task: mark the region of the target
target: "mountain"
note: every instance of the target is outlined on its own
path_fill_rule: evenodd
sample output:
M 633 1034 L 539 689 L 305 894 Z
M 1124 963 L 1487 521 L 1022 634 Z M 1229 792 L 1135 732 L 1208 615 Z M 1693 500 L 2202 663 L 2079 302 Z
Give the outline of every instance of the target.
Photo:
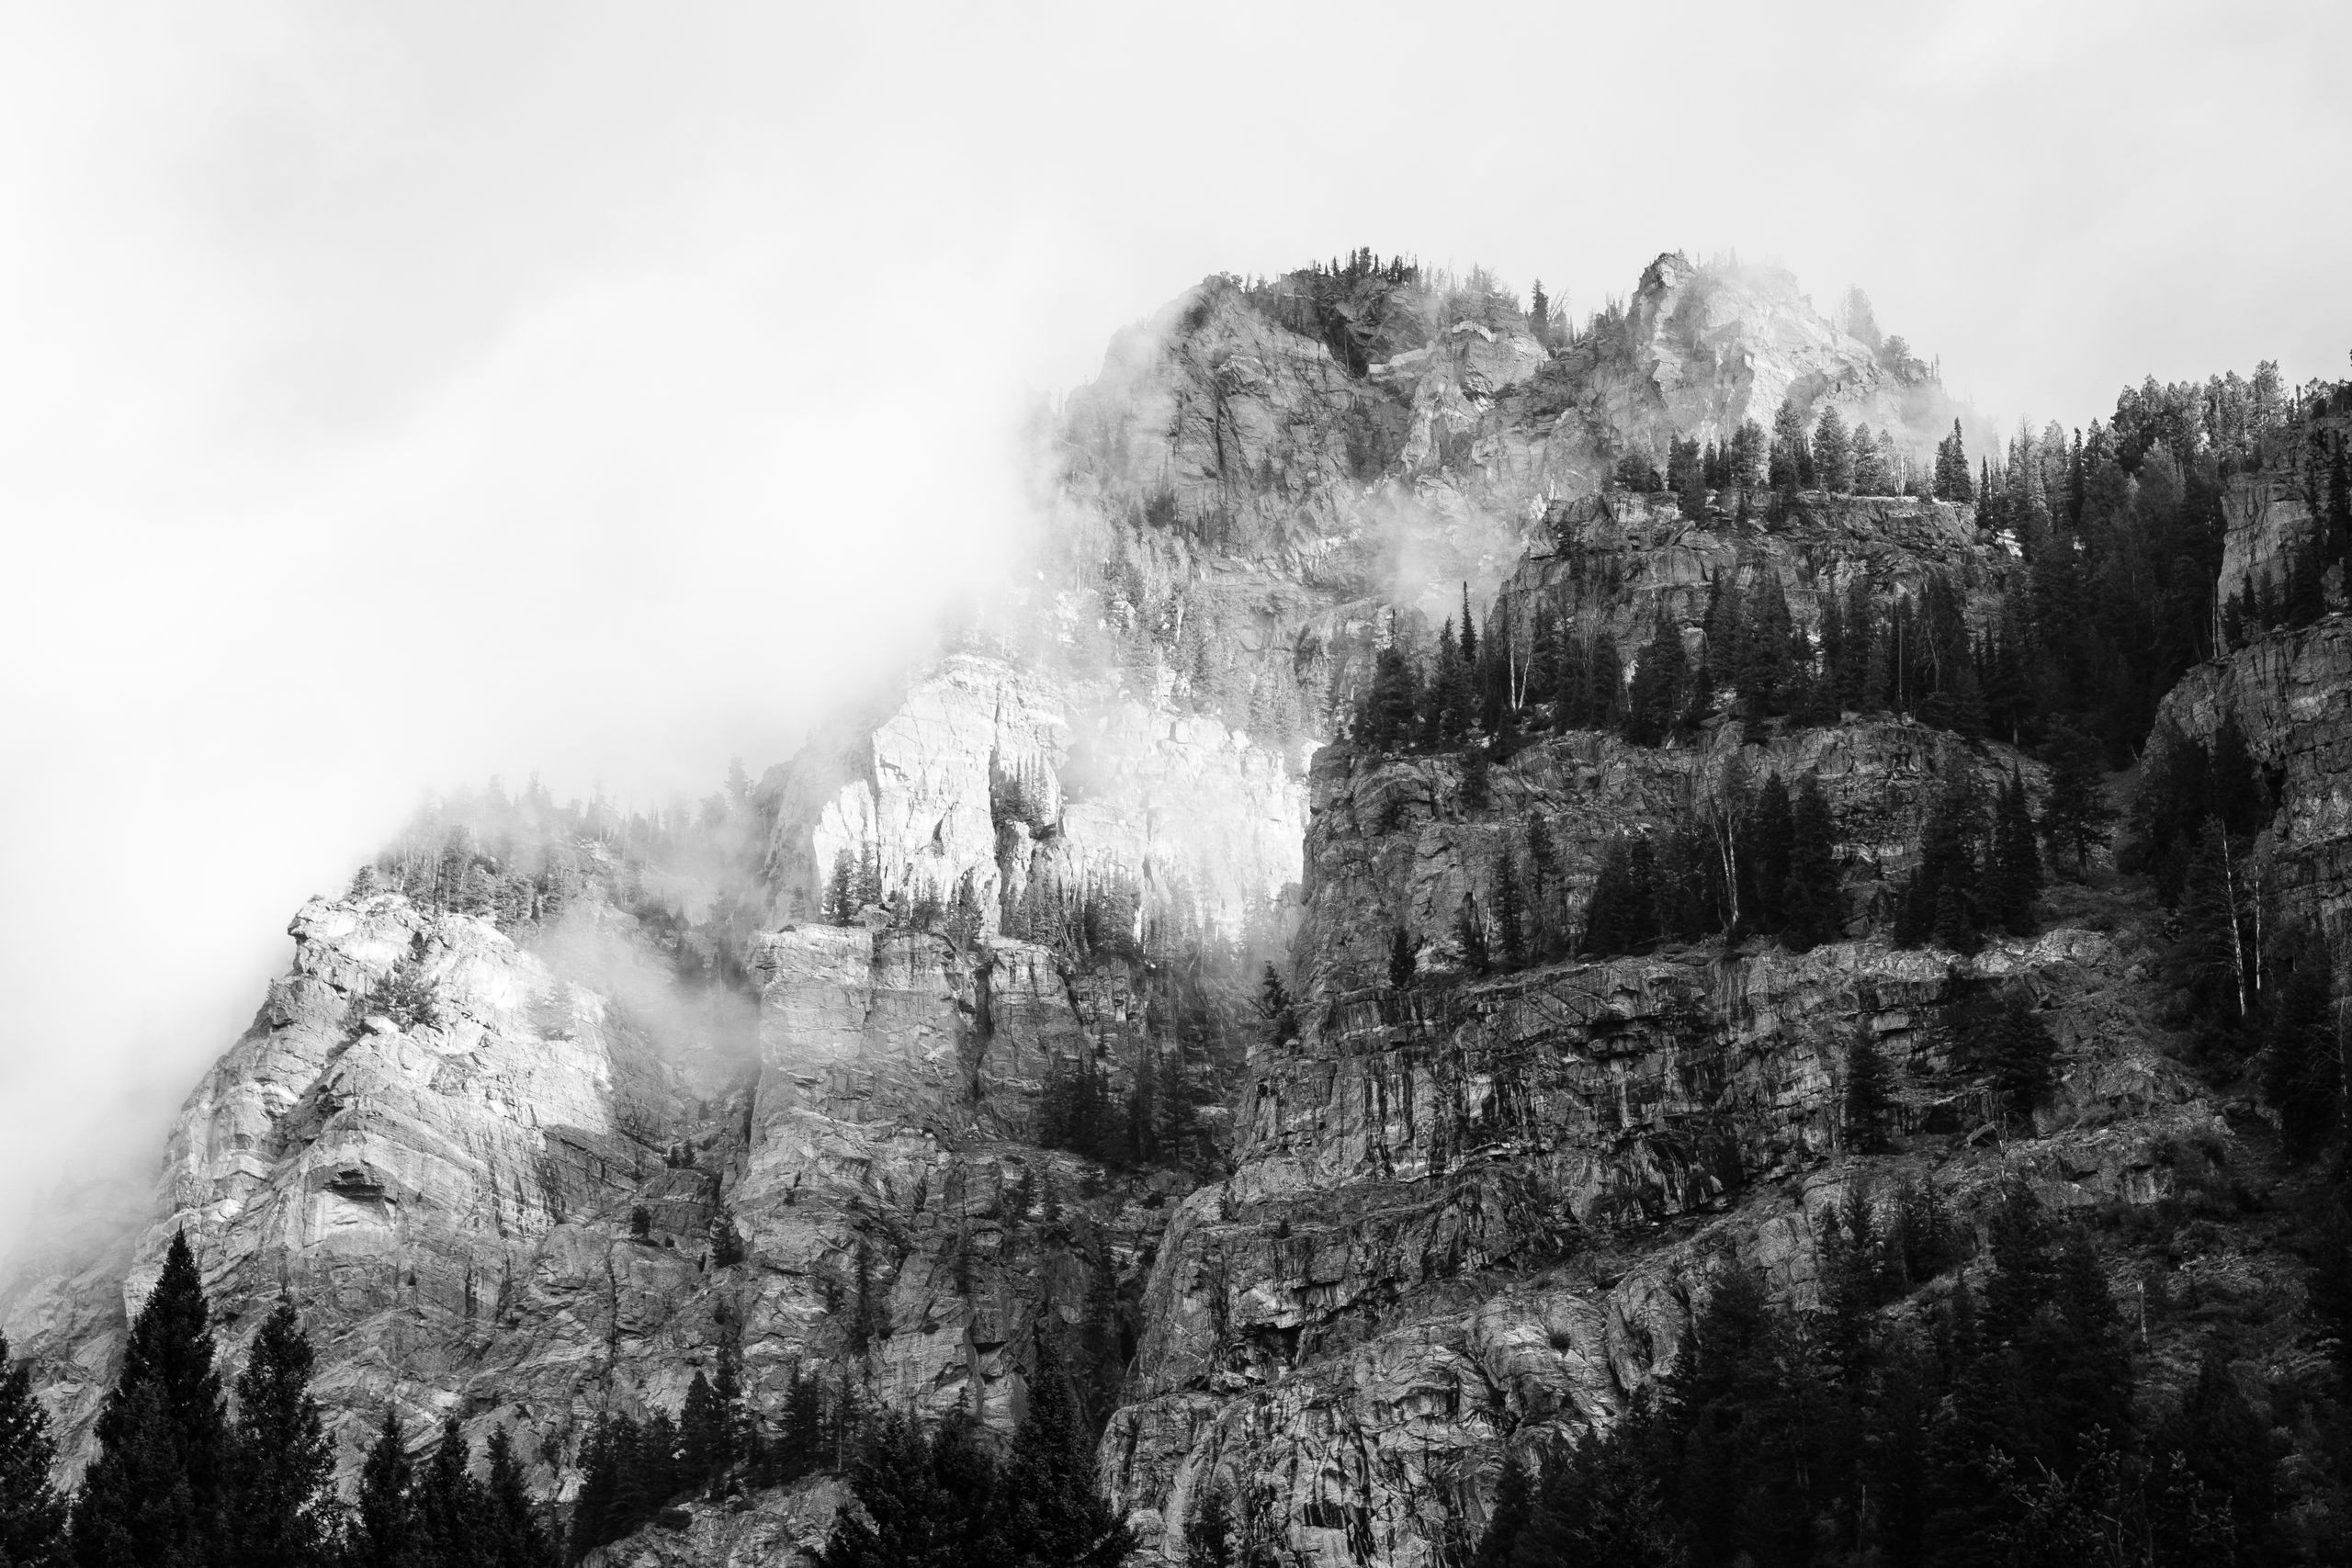
M 542 1495 L 575 1496 L 600 1419 L 677 1412 L 695 1374 L 739 1369 L 746 1410 L 772 1427 L 797 1388 L 1009 1428 L 1025 1404 L 1042 1324 L 1070 1343 L 1106 1488 L 1154 1556 L 1174 1562 L 1209 1490 L 1237 1499 L 1246 1529 L 1314 1562 L 1450 1562 L 1491 1513 L 1504 1458 L 1611 1424 L 1671 1363 L 1727 1269 L 1801 1308 L 1823 1298 L 1822 1214 L 1874 1191 L 1932 1190 L 1971 1234 L 2015 1183 L 2121 1235 L 2102 1254 L 2119 1290 L 2193 1217 L 2240 1292 L 2300 1290 L 2287 1243 L 2199 1204 L 2228 1178 L 2251 1193 L 2300 1193 L 2260 1098 L 2196 1049 L 2164 889 L 2100 847 L 2018 932 L 1935 897 L 1955 810 L 2053 798 L 2058 751 L 2020 743 L 2114 714 L 2110 753 L 2241 735 L 2272 807 L 2243 852 L 2308 920 L 2344 908 L 2343 621 L 2295 625 L 2252 592 L 2318 549 L 2326 502 L 2278 478 L 2288 460 L 2143 446 L 2132 462 L 2016 444 L 1991 494 L 1918 494 L 1963 412 L 1856 293 L 1825 318 L 1781 271 L 1660 256 L 1624 302 L 1572 329 L 1497 287 L 1363 254 L 1269 281 L 1215 276 L 1113 341 L 1101 374 L 1061 407 L 1035 581 L 987 605 L 882 702 L 828 724 L 791 762 L 653 817 L 493 790 L 442 802 L 336 896 L 295 914 L 291 968 L 183 1107 L 143 1212 L 19 1262 L 0 1307 L 79 1468 L 134 1311 L 175 1232 L 188 1236 L 234 1363 L 281 1293 L 303 1310 L 345 1480 L 390 1404 L 422 1443 L 452 1414 L 477 1438 L 508 1427 Z M 2085 655 L 2101 696 L 2019 666 L 2028 613 L 2117 553 L 2056 491 L 2118 472 L 2117 527 L 2211 533 L 2188 649 L 2242 588 L 2247 612 L 2186 675 Z M 757 1477 L 612 1551 L 684 1562 L 816 1544 L 842 1495 L 837 1481 Z M 1809 436 L 1827 413 L 1885 434 L 1876 486 L 1787 482 L 1731 473 L 1733 441 L 1786 408 Z M 1754 826 L 1809 780 L 1826 807 L 1835 908 L 1812 942 L 1781 924 L 1787 856 Z M 2047 1093 L 2005 1102 L 1969 1032 L 1985 997 L 2019 998 L 2056 1046 Z M 1843 1096 L 1857 1041 L 1892 1071 L 1892 1152 L 1851 1147 Z M 1638 853 L 1645 931 L 1608 952 L 1595 917 Z M 1951 1264 L 1887 1309 L 1924 1314 L 1952 1290 Z M 2293 1313 L 2245 1318 L 2249 1342 L 2296 1344 Z M 2145 1343 L 2153 1363 L 2189 1354 L 2178 1323 Z

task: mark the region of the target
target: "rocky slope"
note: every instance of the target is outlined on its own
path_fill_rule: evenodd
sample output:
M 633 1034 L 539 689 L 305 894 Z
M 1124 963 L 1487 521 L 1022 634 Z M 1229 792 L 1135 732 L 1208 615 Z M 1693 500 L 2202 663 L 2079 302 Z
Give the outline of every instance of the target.
M 1492 289 L 1367 273 L 1257 287 L 1215 278 L 1114 344 L 1101 377 L 1066 405 L 1040 580 L 873 712 L 845 717 L 763 782 L 729 896 L 590 843 L 603 888 L 558 919 L 465 913 L 394 892 L 313 901 L 295 918 L 292 968 L 185 1107 L 135 1235 L 34 1259 L 0 1294 L 0 1325 L 36 1368 L 77 1460 L 134 1307 L 175 1228 L 195 1244 L 233 1358 L 278 1293 L 302 1304 L 346 1466 L 388 1401 L 412 1421 L 513 1427 L 543 1489 L 576 1485 L 581 1438 L 601 1413 L 673 1409 L 694 1373 L 738 1353 L 752 1408 L 772 1415 L 795 1366 L 849 1372 L 890 1404 L 1012 1419 L 1038 1321 L 1113 1302 L 1133 1359 L 1102 1446 L 1102 1476 L 1157 1552 L 1175 1552 L 1203 1479 L 1216 1474 L 1308 1561 L 1422 1562 L 1481 1517 L 1502 1449 L 1606 1418 L 1674 1349 L 1710 1263 L 1745 1258 L 1801 1295 L 1811 1281 L 1810 1215 L 1849 1179 L 1832 1130 L 1837 1055 L 1862 1030 L 1903 1064 L 1907 1166 L 1966 1201 L 2002 1170 L 2031 1170 L 2067 1203 L 2148 1203 L 2173 1190 L 2177 1141 L 2234 1134 L 2149 1041 L 2142 992 L 2153 939 L 2078 920 L 1962 963 L 1871 938 L 1878 889 L 1905 870 L 1927 798 L 1958 770 L 2007 773 L 2018 760 L 1903 723 L 1854 723 L 1645 750 L 1593 734 L 1550 737 L 1493 770 L 1488 804 L 1466 803 L 1457 758 L 1371 761 L 1328 743 L 1398 604 L 1436 620 L 1473 592 L 1492 632 L 1572 600 L 1604 557 L 1611 589 L 1579 603 L 1631 648 L 1659 612 L 1695 624 L 1714 578 L 1779 577 L 1802 627 L 1825 591 L 1909 592 L 1933 570 L 1978 590 L 2012 568 L 1963 508 L 1824 500 L 1772 525 L 1592 495 L 1617 456 L 1769 418 L 1782 394 L 1932 440 L 1952 413 L 1927 369 L 1880 338 L 1863 306 L 1822 318 L 1782 276 L 1663 258 L 1621 310 L 1563 340 Z M 1560 908 L 1574 907 L 1606 836 L 1657 819 L 1736 756 L 1750 773 L 1820 773 L 1838 809 L 1855 930 L 1814 953 L 1696 949 L 1395 993 L 1382 984 L 1390 934 L 1405 926 L 1442 974 L 1452 912 L 1539 818 L 1561 847 Z M 1989 978 L 2029 986 L 2067 1044 L 2067 1085 L 2032 1139 L 1999 1146 L 1951 1055 L 1941 1010 Z M 1174 1156 L 1114 1170 L 1039 1144 L 1046 1084 L 1082 1068 L 1121 1103 L 1149 1081 L 1195 1105 L 1200 1134 Z M 834 1494 L 818 1487 L 615 1549 L 663 1562 L 765 1557 L 820 1533 Z M 1303 995 L 1304 1030 L 1271 1043 L 1241 1005 L 1250 964 L 1279 953 Z M 847 923 L 818 923 L 845 867 L 861 908 Z M 731 1225 L 746 1256 L 722 1265 L 712 1238 Z M 390 981 L 430 1003 L 384 1011 Z M 674 985 L 683 951 L 718 958 Z

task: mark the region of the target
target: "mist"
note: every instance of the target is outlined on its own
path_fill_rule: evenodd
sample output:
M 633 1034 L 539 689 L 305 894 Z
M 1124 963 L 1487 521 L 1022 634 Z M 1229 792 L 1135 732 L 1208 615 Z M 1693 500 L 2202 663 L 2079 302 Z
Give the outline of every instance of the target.
M 1238 7 L 1119 16 L 1099 7 L 786 9 L 406 6 L 376 16 L 283 6 L 23 8 L 0 20 L 0 458 L 7 554 L 0 656 L 0 1231 L 72 1168 L 149 1170 L 172 1108 L 261 1003 L 300 899 L 341 886 L 424 792 L 540 775 L 556 794 L 650 805 L 786 759 L 831 703 L 922 646 L 944 601 L 1012 558 L 1034 513 L 1019 434 L 1045 400 L 1093 374 L 1109 337 L 1209 272 L 1270 273 L 1364 244 L 1545 286 L 1580 318 L 1667 248 L 1786 264 L 1826 308 L 1851 282 L 1996 425 L 2104 414 L 2122 384 L 2280 362 L 2290 382 L 2342 368 L 2352 304 L 2339 285 L 2347 219 L 2295 180 L 2352 153 L 2352 112 L 2331 76 L 2352 47 L 2352 17 L 2326 4 L 2044 7 L 1979 2 L 1923 7 L 1684 6 L 1667 42 L 1638 9 Z

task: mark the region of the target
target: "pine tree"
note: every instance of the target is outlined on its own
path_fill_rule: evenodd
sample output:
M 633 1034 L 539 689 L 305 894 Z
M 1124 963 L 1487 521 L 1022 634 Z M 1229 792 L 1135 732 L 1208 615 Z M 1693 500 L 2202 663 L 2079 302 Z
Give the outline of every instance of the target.
M 1184 1526 L 1183 1568 L 1238 1568 L 1231 1510 L 1224 1490 L 1212 1473 L 1199 1482 L 1194 1506 Z
M 733 1461 L 732 1437 L 729 1414 L 703 1371 L 696 1370 L 681 1406 L 679 1420 L 682 1468 L 688 1482 L 715 1490 Z
M 1858 1154 L 1878 1154 L 1886 1151 L 1889 1100 L 1884 1066 L 1867 1033 L 1857 1032 L 1848 1045 L 1844 1072 L 1843 1126 L 1847 1149 Z
M 2341 1059 L 2333 1017 L 2330 956 L 2324 943 L 2312 939 L 2297 953 L 2268 1011 L 2265 1028 L 2264 1094 L 2278 1115 L 2282 1142 L 2290 1158 L 2307 1159 L 2324 1146 L 2337 1132 L 2343 1091 Z
M 1529 960 L 1525 905 L 1512 852 L 1507 847 L 1497 858 L 1495 872 L 1495 914 L 1500 956 L 1504 969 L 1514 971 L 1525 967 Z
M 1657 942 L 1660 928 L 1654 900 L 1655 862 L 1649 847 L 1644 840 L 1613 838 L 1603 852 L 1587 908 L 1582 950 L 1587 955 L 1602 956 L 1643 951 Z
M 506 1427 L 494 1429 L 487 1447 L 489 1475 L 484 1490 L 484 1538 L 481 1556 L 489 1568 L 551 1568 L 556 1557 L 547 1526 L 529 1496 L 522 1467 Z
M 1625 726 L 1626 739 L 1638 746 L 1656 746 L 1675 728 L 1679 714 L 1687 662 L 1679 629 L 1661 609 L 1651 639 L 1641 657 L 1632 683 Z
M 858 870 L 856 859 L 847 848 L 842 848 L 836 854 L 823 904 L 823 916 L 833 924 L 845 926 L 853 923 L 857 912 L 855 905 L 855 881 Z
M 212 1561 L 220 1537 L 226 1421 L 206 1302 L 184 1231 L 175 1233 L 158 1280 L 133 1323 L 121 1372 L 96 1425 L 99 1452 L 85 1473 L 72 1519 L 72 1555 L 83 1568 L 182 1568 Z
M 1784 917 L 1784 896 L 1794 839 L 1793 814 L 1785 783 L 1778 773 L 1769 775 L 1755 795 L 1754 807 L 1745 814 L 1743 835 L 1746 840 L 1739 856 L 1739 873 L 1747 884 L 1740 899 L 1742 919 L 1759 931 L 1771 932 L 1781 930 Z
M 318 1562 L 338 1532 L 334 1482 L 334 1456 L 310 1386 L 315 1358 L 290 1300 L 281 1299 L 262 1328 L 234 1387 L 236 1416 L 231 1435 L 232 1505 L 229 1512 L 229 1561 L 238 1568 L 306 1568 Z
M 1771 490 L 1786 496 L 1805 487 L 1812 459 L 1804 426 L 1803 413 L 1792 399 L 1785 399 L 1775 412 L 1771 435 L 1769 464 L 1769 480 Z
M 1453 929 L 1453 937 L 1464 973 L 1475 977 L 1485 975 L 1491 965 L 1491 953 L 1485 923 L 1478 910 L 1475 895 L 1465 893 L 1458 908 Z
M 2078 732 L 2061 726 L 2044 746 L 2043 756 L 2052 773 L 2039 826 L 2046 840 L 2053 847 L 2064 844 L 2073 855 L 2078 880 L 2087 878 L 2090 853 L 2103 840 L 2115 813 L 2106 799 L 2103 767 L 2096 746 Z
M 354 1524 L 346 1555 L 354 1568 L 407 1568 L 414 1535 L 410 1499 L 412 1471 L 397 1411 L 388 1404 L 381 1427 L 362 1467 Z M 580 1506 L 575 1512 L 575 1531 L 582 1517 L 592 1512 L 590 1489 L 584 1483 Z M 571 1555 L 576 1558 L 597 1540 L 576 1545 Z
M 1422 703 L 1414 666 L 1402 649 L 1393 644 L 1376 653 L 1374 676 L 1356 717 L 1352 734 L 1358 745 L 1374 753 L 1386 754 L 1401 750 L 1412 742 L 1414 726 Z
M 1532 1490 L 1527 1470 L 1517 1455 L 1507 1451 L 1497 1486 L 1494 1503 L 1469 1568 L 1511 1568 L 1532 1508 Z
M 22 1359 L 10 1360 L 6 1337 L 0 1336 L 0 1563 L 12 1568 L 58 1568 L 67 1561 L 67 1506 L 50 1483 L 49 1473 L 56 1457 L 45 1411 L 32 1393 L 29 1364 Z
M 1277 1046 L 1284 1044 L 1298 1036 L 1300 1026 L 1292 998 L 1272 964 L 1267 963 L 1263 968 L 1255 1007 L 1266 1028 L 1268 1044 Z
M 824 1545 L 814 1556 L 820 1568 L 893 1568 L 953 1561 L 940 1551 L 944 1506 L 934 1489 L 928 1453 L 918 1427 L 910 1416 L 892 1410 L 865 1427 L 847 1478 L 858 1506 L 840 1509 Z
M 1409 989 L 1415 983 L 1418 964 L 1417 947 L 1402 926 L 1396 930 L 1391 943 L 1387 967 L 1388 982 L 1393 989 Z
M 993 1536 L 1014 1560 L 1067 1568 L 1113 1568 L 1134 1551 L 1135 1540 L 1096 1486 L 1094 1446 L 1051 1333 L 1040 1335 L 1025 1409 L 1017 1426 L 1005 1464 L 1004 1507 Z
M 2030 936 L 2036 929 L 2035 907 L 2042 887 L 2041 866 L 2035 841 L 2034 825 L 2021 777 L 2013 772 L 2000 792 L 1991 848 L 1987 893 L 1988 917 L 2009 935 Z
M 470 1473 L 470 1447 L 455 1414 L 446 1418 L 435 1448 L 423 1472 L 415 1477 L 409 1506 L 416 1557 L 436 1568 L 472 1568 L 479 1561 L 479 1549 L 485 1543 L 483 1498 Z
M 1825 409 L 1816 426 L 1813 441 L 1814 464 L 1819 487 L 1826 491 L 1847 492 L 1853 489 L 1853 447 L 1841 417 L 1834 406 Z
M 1839 936 L 1845 920 L 1835 854 L 1835 821 L 1817 774 L 1808 774 L 1801 783 L 1792 807 L 1787 868 L 1780 902 L 1782 919 L 1782 940 L 1793 951 L 1804 952 Z

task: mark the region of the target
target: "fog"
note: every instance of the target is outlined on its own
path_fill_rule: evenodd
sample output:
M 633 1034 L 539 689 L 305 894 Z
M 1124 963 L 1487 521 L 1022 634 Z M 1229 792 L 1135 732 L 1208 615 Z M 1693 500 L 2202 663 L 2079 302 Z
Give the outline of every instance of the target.
M 1580 317 L 1666 248 L 1787 264 L 1826 308 L 1851 283 L 1991 418 L 2086 421 L 2127 381 L 2280 362 L 2290 380 L 2343 372 L 2352 333 L 2345 211 L 2312 181 L 2352 154 L 2341 71 L 2352 28 L 2340 6 L 1516 6 L 857 7 L 223 6 L 15 7 L 0 18 L 0 1230 L 74 1162 L 152 1161 L 171 1109 L 258 1006 L 300 898 L 339 886 L 424 790 L 540 773 L 557 793 L 649 803 L 713 789 L 729 757 L 781 761 L 831 698 L 922 637 L 942 598 L 1002 558 L 1027 514 L 1016 429 L 1039 400 L 1091 375 L 1109 335 L 1210 271 L 1270 272 L 1364 244 L 1545 286 Z

